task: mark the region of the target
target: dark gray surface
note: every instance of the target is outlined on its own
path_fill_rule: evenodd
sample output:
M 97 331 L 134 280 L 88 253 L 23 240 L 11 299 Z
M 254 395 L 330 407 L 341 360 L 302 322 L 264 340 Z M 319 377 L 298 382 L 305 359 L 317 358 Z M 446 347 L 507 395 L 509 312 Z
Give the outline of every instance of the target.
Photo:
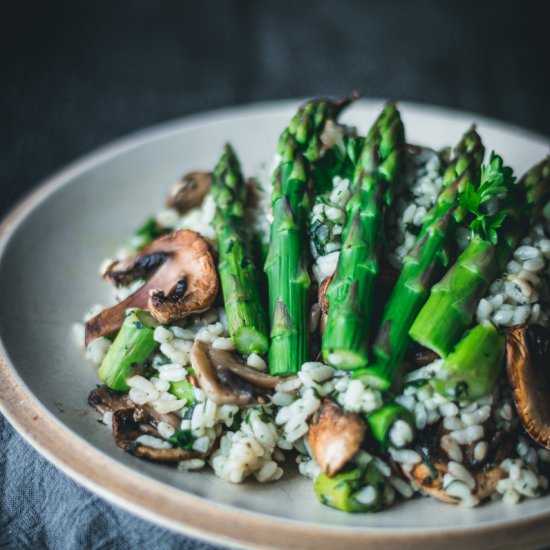
M 182 549 L 199 548 L 205 550 L 213 550 L 217 547 L 170 533 L 162 528 L 152 525 L 106 503 L 93 495 L 68 478 L 22 440 L 0 414 L 0 526 L 0 548 L 21 550 L 32 549 L 62 549 L 69 548 L 82 549 L 87 548 L 111 550 L 127 550 L 132 548 L 149 549 Z
M 39 181 L 64 164 L 110 140 L 149 125 L 212 108 L 280 98 L 345 93 L 358 88 L 366 95 L 432 103 L 478 112 L 550 134 L 548 8 L 546 2 L 465 2 L 415 1 L 373 2 L 360 1 L 336 2 L 257 1 L 227 2 L 145 1 L 119 2 L 53 0 L 45 2 L 23 0 L 0 7 L 0 213 L 4 213 Z M 199 547 L 196 542 L 151 525 L 105 503 L 64 476 L 27 445 L 4 420 L 0 418 L 0 548 L 174 548 Z

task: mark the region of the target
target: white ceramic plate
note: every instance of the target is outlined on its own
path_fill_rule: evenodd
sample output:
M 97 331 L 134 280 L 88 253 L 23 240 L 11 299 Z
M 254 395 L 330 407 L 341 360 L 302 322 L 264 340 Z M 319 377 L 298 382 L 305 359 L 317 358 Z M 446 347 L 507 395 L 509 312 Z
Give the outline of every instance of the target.
M 180 175 L 193 169 L 211 169 L 225 141 L 233 142 L 247 175 L 273 156 L 279 134 L 299 103 L 294 101 L 257 105 L 199 115 L 139 133 L 101 149 L 51 178 L 13 211 L 0 228 L 0 350 L 5 359 L 0 366 L 0 407 L 23 436 L 62 470 L 102 496 L 138 514 L 169 527 L 227 543 L 280 547 L 327 548 L 342 544 L 356 548 L 372 542 L 380 547 L 423 548 L 440 546 L 511 547 L 540 544 L 550 539 L 550 497 L 528 501 L 514 507 L 495 502 L 473 510 L 441 504 L 429 499 L 416 499 L 373 515 L 348 515 L 317 504 L 310 481 L 289 472 L 280 483 L 229 485 L 209 473 L 180 473 L 169 467 L 142 461 L 117 449 L 107 428 L 97 424 L 97 414 L 86 406 L 87 395 L 97 382 L 95 370 L 72 341 L 71 326 L 92 303 L 110 303 L 110 291 L 98 276 L 98 266 L 143 220 L 161 207 L 170 188 Z M 409 142 L 437 147 L 454 144 L 472 122 L 476 122 L 488 151 L 495 149 L 520 173 L 548 153 L 549 139 L 473 115 L 417 105 L 400 104 Z M 376 101 L 358 101 L 342 119 L 366 131 L 383 103 Z

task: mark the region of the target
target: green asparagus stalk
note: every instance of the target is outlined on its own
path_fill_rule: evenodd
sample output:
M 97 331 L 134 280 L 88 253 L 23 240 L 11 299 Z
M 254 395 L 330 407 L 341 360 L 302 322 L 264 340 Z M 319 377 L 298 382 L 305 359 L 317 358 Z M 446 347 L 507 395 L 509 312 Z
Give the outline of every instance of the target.
M 451 399 L 466 399 L 473 400 L 483 397 L 491 392 L 498 378 L 503 364 L 506 340 L 505 336 L 499 334 L 492 323 L 486 321 L 472 328 L 462 339 L 437 371 L 436 377 L 431 383 L 436 391 Z
M 239 352 L 246 355 L 253 353 L 262 355 L 268 352 L 267 324 L 259 293 L 259 276 L 252 256 L 252 237 L 248 231 L 243 217 L 247 191 L 237 156 L 231 146 L 227 144 L 223 153 L 213 172 L 211 188 L 216 207 L 216 215 L 214 221 L 218 244 L 218 266 L 230 336 Z
M 303 222 L 307 199 L 306 189 L 307 185 L 305 162 L 301 153 L 289 142 L 276 180 L 273 194 L 274 200 L 272 207 L 273 220 L 271 228 L 271 243 L 264 269 L 267 275 L 269 288 L 269 304 L 271 321 L 271 340 L 269 356 L 269 370 L 271 375 L 285 375 L 296 373 L 307 358 L 307 302 L 310 285 L 310 281 L 306 265 L 307 249 L 304 242 Z
M 466 212 L 459 204 L 459 197 L 465 190 L 468 183 L 479 184 L 479 172 L 485 151 L 480 138 L 473 126 L 463 137 L 455 149 L 453 160 L 445 172 L 443 179 L 443 190 L 439 195 L 435 205 L 427 215 L 418 238 L 410 253 L 404 258 L 402 271 L 385 307 L 376 338 L 373 345 L 373 365 L 366 368 L 365 375 L 371 384 L 382 389 L 389 388 L 411 342 L 408 332 L 415 318 L 428 298 L 429 292 L 434 283 L 439 280 L 448 266 L 454 241 L 455 229 L 463 222 Z
M 129 387 L 126 381 L 131 375 L 135 367 L 140 367 L 158 345 L 153 336 L 156 323 L 147 311 L 134 309 L 128 312 L 118 333 L 99 367 L 98 376 L 109 388 L 119 391 L 128 391 Z
M 461 199 L 461 206 L 472 212 L 476 217 L 471 224 L 472 236 L 470 244 L 439 283 L 434 286 L 428 299 L 411 327 L 409 334 L 413 340 L 436 352 L 442 357 L 447 357 L 472 322 L 479 301 L 485 294 L 490 284 L 503 270 L 512 252 L 531 225 L 540 215 L 550 195 L 550 157 L 528 171 L 519 183 L 515 184 L 511 169 L 504 166 L 501 158 L 492 154 L 489 164 L 483 168 L 480 188 L 476 190 L 469 185 Z
M 366 365 L 368 358 L 368 333 L 372 314 L 375 284 L 379 269 L 379 255 L 386 209 L 392 202 L 394 190 L 400 176 L 404 143 L 404 131 L 399 112 L 391 102 L 384 109 L 369 132 L 356 168 L 354 180 L 355 191 L 347 206 L 348 217 L 338 266 L 332 281 L 327 290 L 327 296 L 330 305 L 327 323 L 322 343 L 323 358 L 327 363 L 343 369 L 356 369 Z
M 377 512 L 383 504 L 383 497 L 386 480 L 372 461 L 365 466 L 351 465 L 331 478 L 322 472 L 315 481 L 314 488 L 317 497 L 320 502 L 333 508 L 347 512 Z
M 269 294 L 269 313 L 271 321 L 271 338 L 269 356 L 269 370 L 272 375 L 289 375 L 297 372 L 308 357 L 307 348 L 307 305 L 310 283 L 307 267 L 308 249 L 305 230 L 310 203 L 308 191 L 311 186 L 311 175 L 323 161 L 327 164 L 327 155 L 336 147 L 329 147 L 323 141 L 323 134 L 328 123 L 334 123 L 341 110 L 352 100 L 333 102 L 323 100 L 310 102 L 301 107 L 281 136 L 279 143 L 280 162 L 274 174 L 274 187 L 272 197 L 272 209 L 271 242 L 264 268 L 268 278 Z M 315 187 L 323 188 L 320 177 Z
M 414 417 L 411 412 L 402 406 L 393 402 L 389 402 L 379 409 L 371 413 L 366 417 L 369 428 L 369 433 L 375 440 L 379 442 L 382 452 L 386 451 L 391 444 L 390 437 L 390 432 L 396 421 L 400 420 L 408 424 L 411 429 L 411 434 L 414 434 L 414 428 L 415 424 Z
M 304 157 L 309 162 L 310 178 L 314 185 L 316 194 L 325 192 L 331 187 L 333 175 L 340 175 L 344 177 L 354 166 L 353 162 L 357 147 L 360 142 L 349 129 L 336 122 L 340 114 L 359 95 L 353 94 L 352 96 L 336 100 L 321 99 L 308 102 L 299 109 L 281 136 L 279 142 L 279 152 L 281 156 L 286 148 L 286 142 L 289 137 L 293 138 L 297 148 L 302 152 Z

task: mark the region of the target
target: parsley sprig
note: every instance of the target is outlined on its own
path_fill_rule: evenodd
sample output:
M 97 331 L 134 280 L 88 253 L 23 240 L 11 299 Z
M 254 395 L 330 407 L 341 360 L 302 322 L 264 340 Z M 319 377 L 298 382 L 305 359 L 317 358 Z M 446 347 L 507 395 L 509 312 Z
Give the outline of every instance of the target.
M 504 164 L 503 159 L 492 151 L 488 164 L 482 166 L 480 186 L 476 188 L 473 184 L 469 183 L 459 199 L 461 207 L 475 216 L 470 226 L 473 235 L 478 235 L 495 245 L 498 240 L 497 230 L 510 214 L 514 203 L 505 200 L 500 202 L 498 211 L 490 213 L 488 207 L 490 201 L 503 195 L 510 196 L 515 179 L 512 169 Z

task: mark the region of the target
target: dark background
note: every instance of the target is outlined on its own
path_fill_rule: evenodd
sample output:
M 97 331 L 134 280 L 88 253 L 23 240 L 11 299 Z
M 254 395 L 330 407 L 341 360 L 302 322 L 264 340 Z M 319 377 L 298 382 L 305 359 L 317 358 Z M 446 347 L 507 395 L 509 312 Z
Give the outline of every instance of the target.
M 359 88 L 365 95 L 431 103 L 472 111 L 512 122 L 550 135 L 550 39 L 548 2 L 438 1 L 230 1 L 138 0 L 134 1 L 20 0 L 0 3 L 0 214 L 5 214 L 16 201 L 57 168 L 108 141 L 143 127 L 203 110 L 271 99 L 347 93 Z M 63 476 L 23 442 L 0 416 L 0 548 L 125 548 L 139 545 L 143 548 L 190 548 L 193 543 L 108 506 Z

